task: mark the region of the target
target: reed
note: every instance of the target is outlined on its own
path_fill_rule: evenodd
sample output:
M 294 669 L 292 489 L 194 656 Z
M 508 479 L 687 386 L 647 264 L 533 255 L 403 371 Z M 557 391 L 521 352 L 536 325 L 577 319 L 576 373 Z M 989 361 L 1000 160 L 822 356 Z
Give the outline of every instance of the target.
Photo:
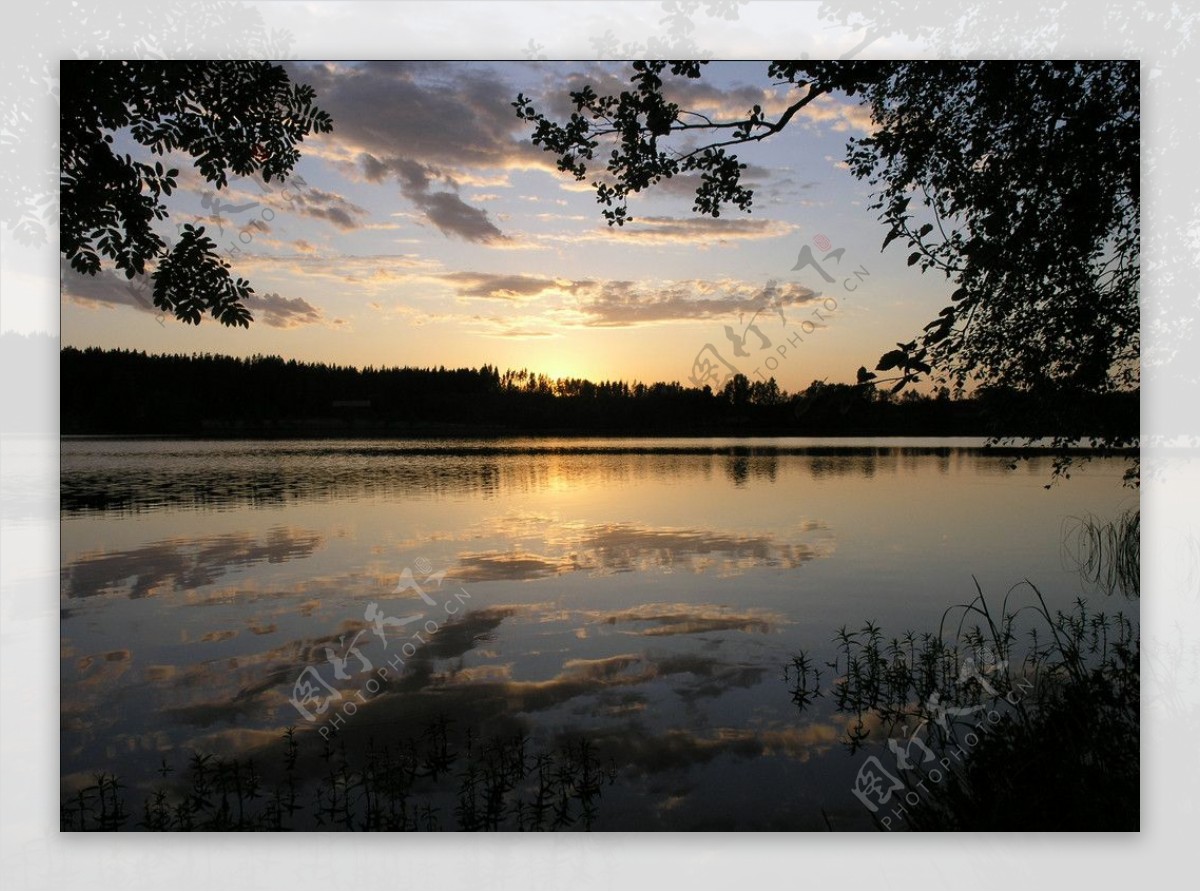
M 1064 522 L 1063 539 L 1064 559 L 1078 571 L 1085 585 L 1090 589 L 1108 596 L 1119 594 L 1130 600 L 1140 595 L 1140 509 L 1128 509 L 1111 521 L 1103 521 L 1091 515 L 1069 518 Z
M 844 626 L 834 635 L 833 684 L 822 690 L 813 659 L 802 652 L 785 671 L 793 701 L 802 711 L 824 696 L 846 720 L 842 742 L 852 754 L 868 747 L 893 768 L 908 804 L 899 823 L 874 817 L 880 828 L 926 830 L 1136 829 L 1138 824 L 1140 639 L 1129 616 L 1094 610 L 1080 597 L 1070 611 L 1051 611 L 1037 587 L 1028 580 L 1010 590 L 996 610 L 989 604 L 976 580 L 974 600 L 947 609 L 936 632 L 888 638 L 874 622 L 852 631 Z M 889 749 L 876 752 L 884 740 Z
M 360 759 L 349 755 L 342 741 L 323 742 L 316 756 L 322 769 L 306 783 L 297 772 L 306 747 L 316 747 L 315 738 L 288 728 L 281 736 L 280 765 L 273 767 L 274 780 L 268 784 L 252 759 L 221 758 L 205 753 L 191 753 L 182 782 L 166 782 L 175 769 L 164 760 L 159 772 L 164 781 L 144 793 L 137 821 L 131 821 L 126 786 L 112 774 L 97 774 L 94 783 L 64 798 L 60 805 L 60 828 L 78 831 L 282 831 L 308 829 L 359 831 L 430 831 L 449 829 L 472 831 L 593 829 L 605 787 L 616 779 L 615 767 L 600 761 L 590 740 L 569 740 L 553 748 L 534 750 L 525 734 L 482 738 L 470 728 L 460 746 L 455 740 L 448 720 L 440 716 L 419 735 L 389 742 L 370 741 Z

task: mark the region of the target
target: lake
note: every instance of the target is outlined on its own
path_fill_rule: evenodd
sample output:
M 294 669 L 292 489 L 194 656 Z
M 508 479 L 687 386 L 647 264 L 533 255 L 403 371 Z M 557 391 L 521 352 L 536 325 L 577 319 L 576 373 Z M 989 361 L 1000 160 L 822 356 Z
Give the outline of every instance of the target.
M 802 648 L 821 661 L 832 658 L 834 632 L 873 620 L 889 635 L 936 629 L 947 607 L 973 599 L 977 585 L 995 603 L 1028 579 L 1053 607 L 1067 609 L 1081 594 L 1107 608 L 1136 613 L 1137 606 L 1088 592 L 1063 549 L 1064 530 L 1075 516 L 1114 517 L 1138 499 L 1121 484 L 1122 460 L 1094 460 L 1048 490 L 1051 460 L 1039 456 L 1017 466 L 970 440 L 546 439 L 411 441 L 217 441 L 64 439 L 61 468 L 61 774 L 66 797 L 105 771 L 121 777 L 135 828 L 147 790 L 185 778 L 193 751 L 253 761 L 267 783 L 282 776 L 280 735 L 295 725 L 301 808 L 290 812 L 290 827 L 342 827 L 351 807 L 316 799 L 313 790 L 342 757 L 360 764 L 424 763 L 405 789 L 415 824 L 445 830 L 480 819 L 473 799 L 516 748 L 531 767 L 508 800 L 535 780 L 546 793 L 587 790 L 559 824 L 598 830 L 687 829 L 871 830 L 871 817 L 850 791 L 863 756 L 843 746 L 844 724 L 827 701 L 801 713 L 791 700 L 783 669 Z

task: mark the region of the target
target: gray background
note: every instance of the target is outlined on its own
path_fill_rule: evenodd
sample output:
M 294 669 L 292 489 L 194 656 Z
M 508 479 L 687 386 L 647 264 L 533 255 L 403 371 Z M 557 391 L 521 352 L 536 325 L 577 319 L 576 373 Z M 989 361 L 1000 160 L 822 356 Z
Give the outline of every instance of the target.
M 494 59 L 671 57 L 676 58 L 1136 58 L 1142 60 L 1144 117 L 1143 416 L 1143 831 L 1127 836 L 962 835 L 955 838 L 875 835 L 511 836 L 505 838 L 301 836 L 89 836 L 58 833 L 58 732 L 57 353 L 49 349 L 33 362 L 0 356 L 1 419 L 33 417 L 28 424 L 3 424 L 0 547 L 0 877 L 5 888 L 705 888 L 1117 888 L 1197 886 L 1192 862 L 1197 821 L 1198 655 L 1197 616 L 1200 611 L 1200 527 L 1193 509 L 1200 491 L 1196 346 L 1198 222 L 1196 13 L 1181 3 L 1003 2 L 930 3 L 704 2 L 545 3 L 265 2 L 59 0 L 8 6 L 0 54 L 0 207 L 4 221 L 0 258 L 0 331 L 58 333 L 57 172 L 57 66 L 62 58 L 397 58 Z M 1187 437 L 1156 435 L 1183 417 Z

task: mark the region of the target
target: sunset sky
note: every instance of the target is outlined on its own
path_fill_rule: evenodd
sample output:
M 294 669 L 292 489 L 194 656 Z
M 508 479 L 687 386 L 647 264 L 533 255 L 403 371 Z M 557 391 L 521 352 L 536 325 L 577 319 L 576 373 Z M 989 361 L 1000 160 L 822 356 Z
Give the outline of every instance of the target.
M 283 187 L 242 178 L 218 193 L 182 158 L 181 189 L 170 198 L 171 223 L 204 224 L 234 268 L 257 290 L 250 330 L 225 328 L 207 316 L 199 327 L 158 319 L 111 273 L 91 280 L 63 269 L 62 344 L 130 348 L 154 352 L 265 354 L 350 365 L 497 366 L 562 376 L 688 383 L 696 356 L 707 344 L 749 377 L 773 375 L 789 391 L 819 379 L 846 381 L 901 339 L 911 339 L 945 302 L 949 284 L 907 267 L 903 243 L 879 253 L 885 231 L 868 207 L 868 190 L 843 165 L 846 139 L 868 133 L 869 115 L 849 98 L 822 97 L 781 134 L 739 153 L 756 198 L 750 215 L 731 208 L 717 220 L 691 212 L 694 182 L 679 177 L 632 200 L 633 223 L 611 230 L 602 218 L 591 187 L 555 170 L 553 156 L 532 145 L 511 104 L 518 91 L 558 118 L 570 112 L 567 92 L 588 82 L 602 94 L 625 88 L 629 71 L 624 63 L 286 63 L 293 78 L 313 85 L 334 123 L 334 132 L 305 139 L 295 181 Z M 741 115 L 756 103 L 776 113 L 797 97 L 785 87 L 770 87 L 764 63 L 710 63 L 700 80 L 671 79 L 667 92 L 684 108 L 714 116 Z M 845 249 L 824 264 L 833 284 L 812 268 L 792 271 L 806 244 L 818 259 Z M 725 327 L 744 340 L 739 358 Z

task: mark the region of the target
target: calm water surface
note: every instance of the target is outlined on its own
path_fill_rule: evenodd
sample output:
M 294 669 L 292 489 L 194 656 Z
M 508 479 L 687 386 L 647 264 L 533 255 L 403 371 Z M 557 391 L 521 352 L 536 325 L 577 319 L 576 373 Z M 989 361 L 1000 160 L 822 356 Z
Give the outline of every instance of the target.
M 1048 491 L 1049 460 L 1035 459 L 1009 472 L 1007 459 L 978 450 L 972 441 L 759 439 L 751 440 L 275 441 L 88 440 L 65 440 L 62 447 L 61 762 L 64 791 L 87 782 L 97 769 L 118 773 L 134 792 L 155 782 L 161 759 L 182 767 L 192 749 L 264 759 L 286 726 L 313 737 L 340 715 L 346 736 L 384 740 L 419 734 L 435 715 L 477 735 L 519 729 L 542 748 L 586 738 L 617 777 L 602 793 L 594 829 L 826 829 L 867 829 L 871 821 L 849 790 L 862 755 L 850 756 L 839 741 L 844 727 L 826 705 L 801 715 L 791 703 L 782 668 L 799 648 L 830 659 L 834 631 L 874 619 L 889 635 L 935 628 L 947 606 L 973 598 L 975 581 L 995 601 L 1026 578 L 1036 583 L 1053 607 L 1068 607 L 1084 590 L 1061 547 L 1064 522 L 1086 513 L 1109 519 L 1137 500 L 1120 482 L 1123 463 L 1097 460 Z M 375 691 L 365 686 L 390 660 L 392 683 Z

